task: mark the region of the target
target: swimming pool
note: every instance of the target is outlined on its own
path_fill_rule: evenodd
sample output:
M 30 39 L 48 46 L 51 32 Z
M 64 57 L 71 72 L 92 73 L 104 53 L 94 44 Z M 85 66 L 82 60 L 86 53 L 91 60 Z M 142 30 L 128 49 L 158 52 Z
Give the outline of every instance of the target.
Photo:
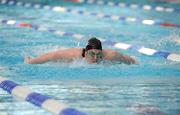
M 127 4 L 123 7 L 119 7 L 110 5 L 99 5 L 95 3 L 76 3 L 61 1 L 54 1 L 31 0 L 27 1 L 23 0 L 24 4 L 20 5 L 5 0 L 0 0 L 4 4 L 0 4 L 0 51 L 0 75 L 30 88 L 33 90 L 52 97 L 60 102 L 82 111 L 90 115 L 111 115 L 124 114 L 128 115 L 145 114 L 169 114 L 176 115 L 180 113 L 180 65 L 179 61 L 174 61 L 164 58 L 165 53 L 161 55 L 145 55 L 138 51 L 142 46 L 148 48 L 154 49 L 158 51 L 180 54 L 180 30 L 179 32 L 180 16 L 178 10 L 173 11 L 171 10 L 158 11 L 154 10 L 144 10 L 142 6 L 148 4 L 154 9 L 158 8 L 155 6 L 161 6 L 159 9 L 166 8 L 170 8 L 177 9 L 179 4 L 167 3 L 159 3 L 147 1 L 137 2 L 134 0 L 122 2 Z M 46 52 L 66 47 L 84 47 L 89 37 L 95 36 L 111 42 L 104 42 L 103 48 L 109 48 L 135 57 L 139 61 L 139 65 L 134 65 L 112 64 L 110 63 L 97 65 L 95 64 L 90 65 L 80 60 L 76 60 L 70 63 L 56 62 L 51 62 L 43 64 L 31 65 L 24 63 L 24 55 L 37 56 Z M 46 111 L 13 97 L 0 89 L 0 113 L 14 115 L 26 115 L 37 114 L 37 115 L 52 114 Z M 115 42 L 133 45 L 133 47 L 126 50 L 120 49 L 111 45 Z M 134 3 L 138 4 L 138 8 L 133 8 L 129 7 Z M 52 6 L 62 6 L 65 8 L 55 8 Z M 31 4 L 41 4 L 35 7 Z M 142 23 L 143 20 L 150 20 Z M 43 5 L 48 5 L 45 9 Z M 34 25 L 29 27 L 27 24 Z M 116 18 L 121 15 L 120 19 Z M 112 3 L 117 2 L 111 0 Z M 24 3 L 31 3 L 30 5 Z M 173 24 L 176 26 L 171 26 Z

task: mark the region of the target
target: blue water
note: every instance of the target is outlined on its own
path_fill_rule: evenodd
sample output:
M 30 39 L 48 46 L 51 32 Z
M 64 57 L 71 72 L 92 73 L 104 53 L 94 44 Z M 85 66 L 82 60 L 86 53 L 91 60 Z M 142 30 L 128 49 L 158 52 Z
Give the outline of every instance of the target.
M 118 114 L 135 115 L 139 114 L 156 115 L 162 114 L 169 115 L 176 115 L 180 114 L 180 63 L 167 60 L 159 57 L 143 55 L 135 51 L 120 50 L 104 44 L 102 48 L 109 48 L 134 57 L 138 60 L 139 64 L 135 65 L 113 64 L 109 63 L 97 65 L 96 64 L 90 65 L 78 60 L 69 63 L 61 62 L 51 62 L 43 64 L 31 65 L 24 63 L 24 56 L 27 55 L 35 56 L 64 47 L 68 48 L 71 47 L 84 47 L 86 44 L 88 39 L 77 40 L 71 37 L 60 36 L 52 33 L 38 31 L 28 28 L 16 27 L 4 24 L 0 24 L 0 76 L 6 77 L 30 88 L 35 91 L 45 94 L 55 99 L 72 107 L 77 108 L 91 115 L 120 115 Z M 105 19 L 89 16 L 84 16 L 68 13 L 60 13 L 48 10 L 40 9 L 26 8 L 19 6 L 0 5 L 0 19 L 12 19 L 58 30 L 86 35 L 90 37 L 95 36 L 114 41 L 126 43 L 134 45 L 144 46 L 150 48 L 163 51 L 180 54 L 180 30 L 176 28 L 155 26 L 148 26 L 140 24 L 117 21 L 113 21 L 109 19 Z M 58 2 L 59 1 L 41 1 L 42 4 L 48 4 L 52 6 L 63 6 L 80 10 L 84 10 L 90 12 L 101 12 L 106 14 L 138 17 L 142 19 L 151 19 L 179 24 L 180 24 L 180 17 L 179 13 L 171 13 L 151 11 L 145 11 L 141 9 L 134 10 L 129 8 L 122 8 L 107 6 L 103 6 L 83 4 L 66 3 L 62 1 Z M 38 115 L 51 114 L 46 111 L 11 96 L 2 90 L 0 90 L 0 114 L 19 115 L 27 115 L 36 114 Z M 177 8 L 178 4 L 158 3 L 147 1 L 142 1 L 137 4 L 145 4 L 166 6 L 170 7 Z M 31 0 L 30 3 L 39 3 L 40 1 Z M 129 3 L 137 3 L 137 1 L 130 0 Z

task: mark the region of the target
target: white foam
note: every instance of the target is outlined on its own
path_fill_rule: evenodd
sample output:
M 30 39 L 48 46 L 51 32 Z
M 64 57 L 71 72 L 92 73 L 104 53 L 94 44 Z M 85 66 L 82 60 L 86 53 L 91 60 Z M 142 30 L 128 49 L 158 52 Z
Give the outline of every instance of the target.
M 129 104 L 126 109 L 128 111 L 135 112 L 136 113 L 145 115 L 149 113 L 153 113 L 159 115 L 164 115 L 164 113 L 159 110 L 158 111 L 158 107 L 157 109 L 156 107 L 145 104 L 135 103 L 131 103 L 133 104 Z
M 82 67 L 87 66 L 89 65 L 87 61 L 83 58 L 75 58 L 77 59 L 73 59 L 73 61 L 68 65 L 72 68 L 76 67 L 74 68 L 78 67 Z
M 81 39 L 85 37 L 84 35 L 80 34 L 75 34 L 72 36 L 78 39 Z
M 180 37 L 177 33 L 177 32 L 174 31 L 168 38 L 169 39 L 171 40 L 169 41 L 173 41 L 180 45 Z

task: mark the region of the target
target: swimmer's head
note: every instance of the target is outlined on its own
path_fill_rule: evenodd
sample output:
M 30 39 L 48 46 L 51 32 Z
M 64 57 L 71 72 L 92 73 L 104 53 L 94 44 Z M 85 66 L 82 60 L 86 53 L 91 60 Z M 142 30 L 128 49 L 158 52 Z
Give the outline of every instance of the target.
M 85 52 L 85 57 L 89 63 L 98 63 L 102 60 L 103 56 L 102 49 L 101 41 L 94 37 L 88 40 L 88 42 L 87 46 L 86 46 L 85 51 L 86 53 Z
M 102 49 L 101 41 L 94 37 L 92 37 L 92 38 L 88 40 L 88 44 L 85 49 L 87 51 L 91 49 L 103 50 Z

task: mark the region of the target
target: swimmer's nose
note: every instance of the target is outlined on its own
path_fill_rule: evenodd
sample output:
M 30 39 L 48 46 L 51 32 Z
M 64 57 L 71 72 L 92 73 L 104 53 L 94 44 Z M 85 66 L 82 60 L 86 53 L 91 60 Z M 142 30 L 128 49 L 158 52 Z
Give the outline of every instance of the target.
M 94 63 L 97 63 L 98 61 L 97 55 L 96 57 L 95 55 L 92 59 L 93 64 Z
M 97 56 L 95 54 L 93 57 L 93 60 L 97 60 Z

